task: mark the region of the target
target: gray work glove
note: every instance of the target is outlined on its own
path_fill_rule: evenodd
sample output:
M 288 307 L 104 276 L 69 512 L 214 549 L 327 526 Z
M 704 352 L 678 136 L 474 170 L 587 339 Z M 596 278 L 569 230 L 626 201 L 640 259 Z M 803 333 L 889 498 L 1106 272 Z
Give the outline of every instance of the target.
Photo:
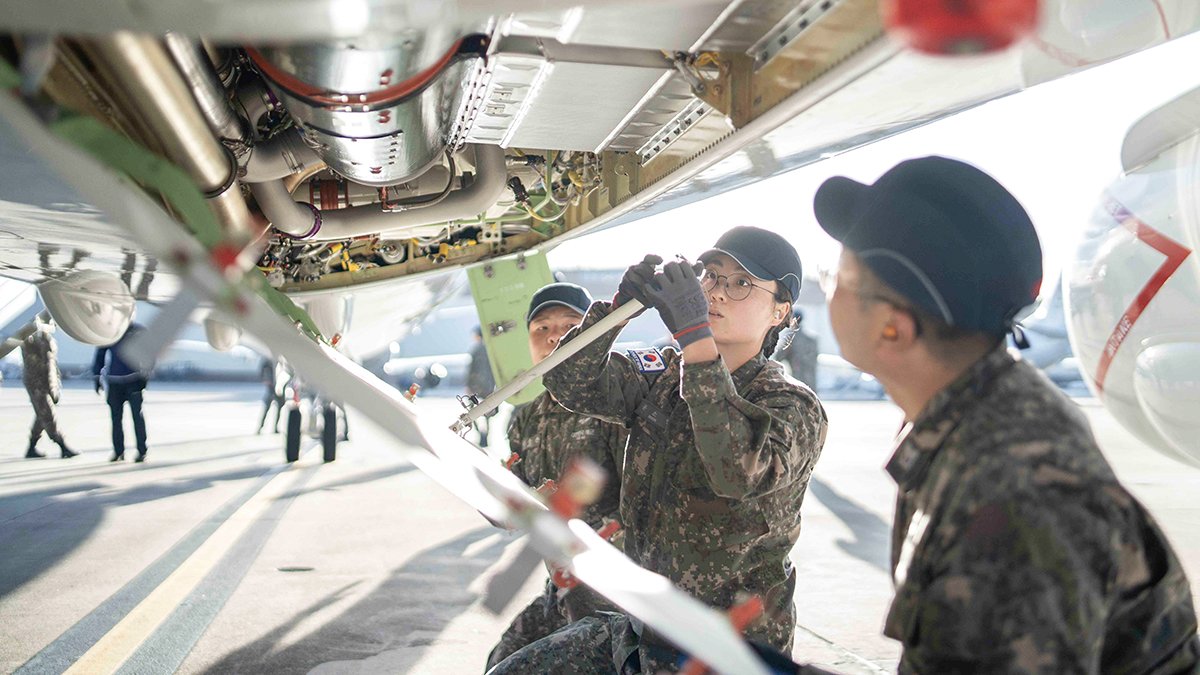
M 697 277 L 703 265 L 693 265 L 685 261 L 673 261 L 663 266 L 662 272 L 656 275 L 651 283 L 643 287 L 649 305 L 655 307 L 674 338 L 682 347 L 712 335 L 708 317 L 709 303 Z
M 663 262 L 662 258 L 653 254 L 647 254 L 642 262 L 629 267 L 624 274 L 612 302 L 614 309 L 632 299 L 636 299 L 648 308 L 650 306 L 643 289 L 646 284 L 650 283 L 656 273 L 656 266 Z

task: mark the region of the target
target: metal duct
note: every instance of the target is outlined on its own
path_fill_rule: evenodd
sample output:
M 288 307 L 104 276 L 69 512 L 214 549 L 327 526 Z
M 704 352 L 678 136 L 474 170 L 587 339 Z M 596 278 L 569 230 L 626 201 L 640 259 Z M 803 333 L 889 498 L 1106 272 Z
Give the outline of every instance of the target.
M 215 139 L 197 105 L 195 98 L 163 45 L 155 37 L 126 32 L 121 32 L 95 40 L 94 46 L 128 95 L 129 102 L 155 135 L 171 160 L 183 168 L 210 197 L 210 204 L 226 231 L 248 236 L 252 222 L 249 210 L 236 187 L 235 164 L 230 153 Z
M 260 208 L 275 229 L 294 238 L 305 239 L 312 237 L 322 228 L 322 212 L 309 204 L 294 201 L 281 179 L 251 184 L 251 190 Z
M 263 212 L 275 228 L 293 237 L 316 241 L 334 241 L 372 234 L 395 232 L 418 226 L 475 217 L 495 204 L 506 190 L 507 173 L 503 149 L 496 146 L 474 146 L 476 158 L 474 180 L 470 185 L 452 192 L 440 203 L 398 211 L 383 211 L 380 203 L 334 210 L 321 211 L 306 203 L 294 201 L 281 180 L 252 184 L 251 189 Z
M 235 113 L 226 97 L 225 91 L 207 57 L 197 44 L 185 36 L 175 33 L 168 33 L 164 38 L 164 43 L 191 89 L 202 113 L 212 129 L 224 139 L 242 142 L 249 136 L 240 119 Z
M 386 212 L 377 204 L 323 212 L 323 223 L 314 240 L 337 240 L 376 233 L 393 234 L 413 227 L 475 217 L 494 205 L 503 195 L 507 187 L 507 171 L 504 149 L 493 145 L 475 145 L 475 180 L 468 186 L 452 192 L 441 203 L 399 211 Z
M 247 51 L 267 80 L 269 86 L 302 128 L 307 141 L 334 171 L 358 183 L 375 186 L 396 185 L 422 173 L 439 160 L 463 100 L 470 66 L 485 42 L 478 36 L 454 42 L 448 49 L 436 42 L 439 52 L 419 46 L 394 45 L 375 49 L 337 49 L 325 44 Z
M 244 183 L 259 183 L 279 179 L 308 169 L 322 163 L 320 159 L 312 148 L 308 146 L 298 131 L 290 130 L 266 142 L 253 147 L 243 169 L 241 178 Z

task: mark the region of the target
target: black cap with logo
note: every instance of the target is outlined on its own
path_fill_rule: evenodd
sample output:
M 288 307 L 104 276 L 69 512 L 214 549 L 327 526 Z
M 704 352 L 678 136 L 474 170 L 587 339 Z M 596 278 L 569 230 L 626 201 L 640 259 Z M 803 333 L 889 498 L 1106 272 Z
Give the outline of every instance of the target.
M 902 161 L 869 186 L 841 176 L 827 179 L 816 192 L 813 209 L 821 227 L 855 254 L 884 283 L 933 316 L 961 329 L 998 335 L 1010 331 L 1016 314 L 1037 299 L 1042 279 L 1042 254 L 1038 237 L 1029 216 L 1017 200 L 991 176 L 964 162 L 936 156 Z
M 767 281 L 777 281 L 789 292 L 792 302 L 798 299 L 801 286 L 802 274 L 801 261 L 794 247 L 780 235 L 760 228 L 738 225 L 721 236 L 713 247 L 700 255 L 699 260 L 704 263 L 715 253 L 726 253 L 754 277 Z
M 588 308 L 592 302 L 592 297 L 586 289 L 578 285 L 566 282 L 556 282 L 543 287 L 536 292 L 531 300 L 527 317 L 527 325 L 532 322 L 533 318 L 544 309 L 550 306 L 563 306 L 577 311 L 581 314 L 586 314 Z

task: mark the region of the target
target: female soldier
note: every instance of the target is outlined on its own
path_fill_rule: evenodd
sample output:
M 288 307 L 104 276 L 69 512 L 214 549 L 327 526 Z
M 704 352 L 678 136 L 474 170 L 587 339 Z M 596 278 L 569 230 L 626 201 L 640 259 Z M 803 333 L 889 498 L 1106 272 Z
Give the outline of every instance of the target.
M 785 376 L 780 365 L 769 360 L 800 289 L 801 265 L 794 248 L 778 235 L 750 226 L 727 231 L 701 258 L 703 275 L 685 261 L 669 263 L 655 273 L 661 259 L 652 255 L 627 270 L 613 303 L 594 302 L 581 324 L 564 341 L 608 314 L 614 306 L 631 297 L 656 308 L 681 350 L 643 349 L 609 354 L 619 329 L 544 376 L 545 386 L 564 407 L 625 425 L 630 431 L 622 475 L 620 514 L 625 530 L 625 552 L 635 563 L 664 576 L 705 603 L 723 609 L 735 604 L 739 592 L 761 596 L 768 614 L 749 629 L 747 635 L 788 653 L 794 632 L 794 571 L 787 557 L 799 534 L 801 501 L 825 438 L 828 419 L 813 391 Z M 681 654 L 649 628 L 629 617 L 585 618 L 513 654 L 494 669 L 493 673 L 562 672 L 598 673 L 675 671 Z

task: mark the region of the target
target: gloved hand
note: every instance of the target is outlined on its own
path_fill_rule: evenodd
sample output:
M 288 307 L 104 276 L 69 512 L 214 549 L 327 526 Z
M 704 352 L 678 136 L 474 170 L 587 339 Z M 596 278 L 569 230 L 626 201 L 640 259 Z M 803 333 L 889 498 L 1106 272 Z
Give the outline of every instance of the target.
M 651 281 L 655 275 L 657 266 L 663 262 L 662 258 L 653 254 L 647 254 L 642 262 L 629 267 L 624 274 L 619 284 L 618 290 L 613 299 L 614 309 L 632 299 L 636 299 L 647 307 L 651 305 L 646 298 L 643 287 Z
M 656 275 L 651 283 L 643 288 L 650 305 L 657 309 L 663 321 L 681 347 L 712 335 L 708 317 L 708 301 L 697 276 L 702 266 L 690 264 L 686 261 L 673 261 L 663 266 L 662 272 Z
M 101 394 L 101 381 L 98 377 L 94 379 L 94 389 L 97 394 Z

